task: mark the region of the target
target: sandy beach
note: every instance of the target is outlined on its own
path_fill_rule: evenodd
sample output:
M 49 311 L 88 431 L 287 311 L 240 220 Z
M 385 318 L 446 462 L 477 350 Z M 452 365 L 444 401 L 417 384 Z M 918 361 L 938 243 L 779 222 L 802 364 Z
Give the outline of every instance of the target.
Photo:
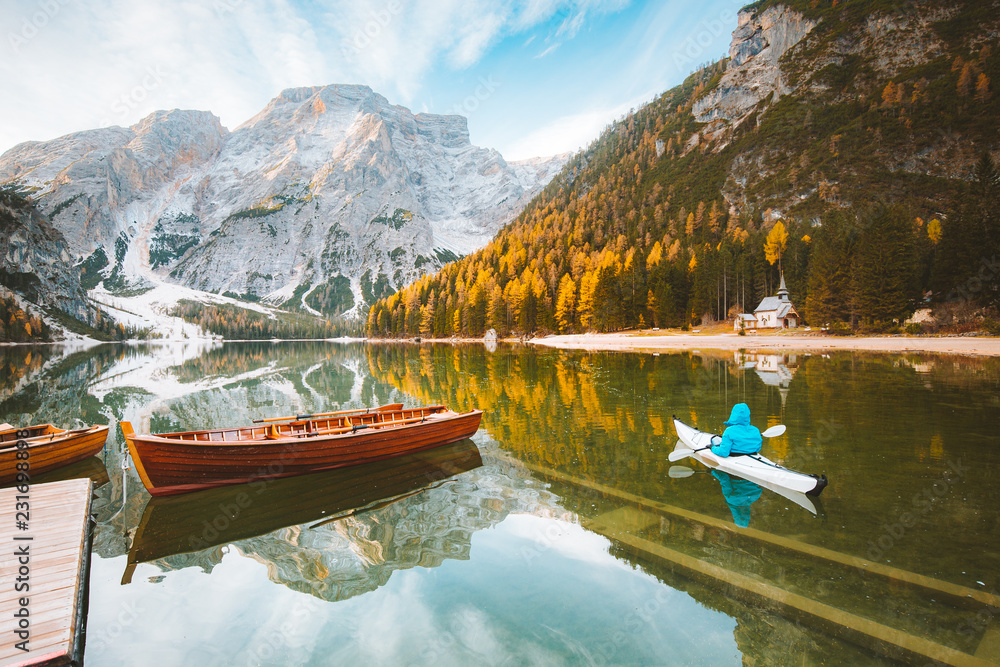
M 840 337 L 817 334 L 773 334 L 740 336 L 734 333 L 701 335 L 678 332 L 632 332 L 611 334 L 556 335 L 529 340 L 531 344 L 567 349 L 639 351 L 709 349 L 734 350 L 738 349 L 783 351 L 798 350 L 806 351 L 865 350 L 885 352 L 927 352 L 991 356 L 1000 356 L 1000 337 L 930 336 L 904 336 Z

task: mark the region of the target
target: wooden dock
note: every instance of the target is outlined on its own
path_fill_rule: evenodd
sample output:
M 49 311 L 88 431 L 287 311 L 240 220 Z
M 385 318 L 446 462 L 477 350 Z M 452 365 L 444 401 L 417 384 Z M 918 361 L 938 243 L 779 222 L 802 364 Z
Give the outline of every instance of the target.
M 82 663 L 83 635 L 90 542 L 90 509 L 93 483 L 89 478 L 62 481 L 30 486 L 26 495 L 14 488 L 0 489 L 0 665 L 72 665 Z M 17 502 L 27 502 L 27 522 L 21 512 L 25 507 Z

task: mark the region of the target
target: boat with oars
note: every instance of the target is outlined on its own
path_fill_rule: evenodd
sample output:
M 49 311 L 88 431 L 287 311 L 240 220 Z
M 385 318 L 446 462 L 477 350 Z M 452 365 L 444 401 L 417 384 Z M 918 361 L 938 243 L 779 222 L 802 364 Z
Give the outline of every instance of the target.
M 359 465 L 433 448 L 471 437 L 479 428 L 483 411 L 455 412 L 442 405 L 407 408 L 398 403 L 381 407 L 257 420 L 253 426 L 158 434 L 137 434 L 129 422 L 120 423 L 138 475 L 152 496 L 171 495 L 220 486 L 306 474 L 323 470 Z
M 1 424 L 0 429 L 0 485 L 8 485 L 16 481 L 18 472 L 27 472 L 33 480 L 36 476 L 92 457 L 102 450 L 107 439 L 109 429 L 108 425 L 95 425 L 78 429 L 62 429 L 49 424 L 34 425 L 19 429 L 9 424 Z M 23 441 L 24 445 L 19 447 L 18 443 Z

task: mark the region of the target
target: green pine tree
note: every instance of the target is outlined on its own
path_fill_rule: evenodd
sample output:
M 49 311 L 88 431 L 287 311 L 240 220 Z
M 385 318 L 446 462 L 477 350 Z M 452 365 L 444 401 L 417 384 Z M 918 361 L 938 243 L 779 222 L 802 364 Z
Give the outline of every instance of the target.
M 804 314 L 807 322 L 818 326 L 850 319 L 852 297 L 851 270 L 851 257 L 855 240 L 850 230 L 854 223 L 854 216 L 845 211 L 836 211 L 823 217 L 822 224 L 816 231 L 812 239 L 813 246 L 808 276 L 808 292 L 804 305 Z
M 915 262 L 916 258 L 912 226 L 912 216 L 900 205 L 880 205 L 861 215 L 861 227 L 855 255 L 853 278 L 855 315 L 863 321 L 887 323 L 895 319 L 902 320 L 912 314 L 919 292 Z

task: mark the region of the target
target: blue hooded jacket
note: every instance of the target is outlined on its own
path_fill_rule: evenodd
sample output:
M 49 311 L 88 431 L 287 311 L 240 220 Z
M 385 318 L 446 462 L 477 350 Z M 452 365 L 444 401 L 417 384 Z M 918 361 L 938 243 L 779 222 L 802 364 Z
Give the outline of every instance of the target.
M 711 447 L 712 454 L 725 458 L 731 454 L 750 454 L 759 452 L 762 444 L 762 438 L 760 430 L 750 424 L 750 409 L 744 402 L 734 405 L 729 420 L 723 423 L 728 427 L 724 432 L 721 439 L 721 443 Z

